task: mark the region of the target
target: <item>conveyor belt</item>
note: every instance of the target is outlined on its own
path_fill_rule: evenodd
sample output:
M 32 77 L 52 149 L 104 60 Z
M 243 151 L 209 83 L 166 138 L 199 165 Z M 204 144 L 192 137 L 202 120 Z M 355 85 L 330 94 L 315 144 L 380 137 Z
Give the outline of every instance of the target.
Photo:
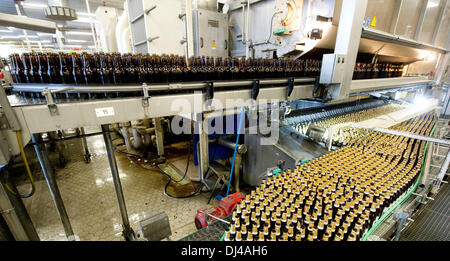
M 402 241 L 449 241 L 450 239 L 450 188 L 448 184 L 443 184 L 440 191 L 436 196 L 434 201 L 428 201 L 421 213 L 413 219 L 416 220 L 401 234 L 400 239 Z

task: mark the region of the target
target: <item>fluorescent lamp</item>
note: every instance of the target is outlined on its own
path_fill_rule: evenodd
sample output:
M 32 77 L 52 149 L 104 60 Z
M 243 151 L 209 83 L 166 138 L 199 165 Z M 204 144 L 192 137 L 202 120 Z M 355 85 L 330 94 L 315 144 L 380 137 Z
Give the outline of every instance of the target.
M 21 38 L 21 36 L 13 35 L 9 36 L 3 36 L 2 39 L 10 38 L 11 39 L 16 39 Z
M 34 39 L 39 37 L 35 35 L 34 35 L 27 35 L 28 38 L 33 38 Z M 25 35 L 21 35 L 18 37 L 22 37 L 25 38 Z
M 37 33 L 38 36 L 55 36 L 55 34 L 47 33 Z
M 438 6 L 440 4 L 438 2 L 428 1 L 427 6 L 427 8 L 433 8 Z
M 73 22 L 78 22 L 87 23 L 91 23 L 91 19 L 86 17 L 81 17 L 83 18 L 79 18 L 76 20 L 70 21 Z
M 90 32 L 72 31 L 67 31 L 66 34 L 71 35 L 92 35 L 92 33 Z
M 10 33 L 13 31 L 9 30 L 0 30 L 0 32 L 5 33 Z
M 85 40 L 71 39 L 66 39 L 67 42 L 72 43 L 78 43 L 76 42 L 83 43 L 87 41 Z
M 45 8 L 49 6 L 44 4 L 30 3 L 21 3 L 23 7 L 34 8 Z
M 94 17 L 95 15 L 94 14 L 90 14 L 85 12 L 77 12 L 77 15 L 83 16 L 87 16 Z

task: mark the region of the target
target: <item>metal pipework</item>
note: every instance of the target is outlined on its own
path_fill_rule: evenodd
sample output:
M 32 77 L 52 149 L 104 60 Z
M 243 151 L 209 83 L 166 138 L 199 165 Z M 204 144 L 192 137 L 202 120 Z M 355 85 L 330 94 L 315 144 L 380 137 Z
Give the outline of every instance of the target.
M 234 150 L 235 146 L 236 146 L 235 142 L 230 141 L 225 138 L 227 137 L 219 137 L 217 140 L 218 144 L 228 148 Z M 238 144 L 237 153 L 241 154 L 245 154 L 247 152 L 247 148 L 246 148 L 245 144 Z
M 60 218 L 63 225 L 66 236 L 69 241 L 74 241 L 75 239 L 74 233 L 68 216 L 65 207 L 57 184 L 54 170 L 51 166 L 49 159 L 44 146 L 40 141 L 39 137 L 35 134 L 31 134 L 31 138 L 34 144 L 35 143 L 34 147 L 39 161 L 52 198 Z
M 117 197 L 121 214 L 123 226 L 123 230 L 122 235 L 124 236 L 125 240 L 130 241 L 135 240 L 135 234 L 133 230 L 130 226 L 127 212 L 125 200 L 122 188 L 118 169 L 113 147 L 112 140 L 110 133 L 109 124 L 105 124 L 101 126 L 102 130 L 109 162 L 112 174 L 112 176 Z

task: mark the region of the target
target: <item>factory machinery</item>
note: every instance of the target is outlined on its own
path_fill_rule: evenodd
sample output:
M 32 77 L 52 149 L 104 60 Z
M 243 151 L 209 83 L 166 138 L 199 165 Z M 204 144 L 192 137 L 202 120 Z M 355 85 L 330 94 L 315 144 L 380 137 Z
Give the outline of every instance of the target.
M 122 220 L 125 240 L 136 240 L 136 234 L 130 226 L 111 135 L 120 135 L 124 140 L 126 153 L 149 159 L 165 173 L 183 173 L 165 162 L 164 146 L 178 138 L 171 123 L 176 116 L 187 120 L 189 129 L 195 127 L 193 153 L 199 168 L 199 188 L 194 195 L 206 188 L 213 198 L 216 188 L 227 187 L 227 195 L 220 204 L 226 213 L 221 216 L 203 211 L 213 222 L 183 240 L 249 240 L 375 240 L 399 235 L 410 215 L 396 215 L 399 209 L 414 209 L 429 200 L 428 193 L 438 191 L 450 161 L 449 155 L 437 177 L 425 177 L 422 171 L 429 163 L 430 152 L 425 149 L 428 143 L 449 145 L 448 141 L 432 137 L 438 103 L 448 104 L 449 95 L 439 101 L 431 98 L 439 96 L 448 56 L 445 48 L 416 41 L 393 42 L 389 35 L 362 24 L 368 1 L 299 1 L 245 1 L 240 4 L 220 0 L 214 8 L 202 6 L 193 9 L 189 0 L 182 8 L 159 0 L 154 7 L 147 1 L 127 1 L 125 8 L 131 34 L 131 50 L 120 53 L 28 53 L 10 56 L 9 66 L 12 82 L 3 82 L 0 91 L 1 116 L 0 121 L 0 165 L 4 165 L 0 179 L 0 207 L 9 213 L 3 216 L 15 240 L 40 240 L 8 172 L 13 157 L 19 155 L 27 162 L 23 148 L 30 143 L 34 148 L 68 239 L 76 239 L 61 197 L 45 144 L 79 137 L 84 149 L 86 163 L 91 162 L 86 137 L 103 134 Z M 436 77 L 428 77 L 430 65 L 416 74 L 406 67 L 424 61 L 418 55 L 419 48 L 439 52 L 439 61 L 435 61 Z M 221 121 L 230 117 L 236 122 L 231 133 L 211 132 L 211 121 Z M 257 29 L 263 17 L 271 20 L 270 37 L 266 39 L 265 30 L 250 31 L 252 22 Z M 248 18 L 251 11 L 269 10 L 272 15 Z M 101 126 L 100 133 L 85 133 L 86 126 Z M 220 163 L 220 159 L 232 159 L 231 167 Z M 78 130 L 74 136 L 64 135 L 69 128 Z M 163 33 L 155 21 L 166 21 Z M 156 240 L 144 227 L 144 237 Z M 174 13 L 174 8 L 179 11 L 178 18 L 165 15 Z M 262 33 L 266 42 L 253 40 Z M 228 192 L 240 192 L 247 195 L 234 194 L 230 197 Z

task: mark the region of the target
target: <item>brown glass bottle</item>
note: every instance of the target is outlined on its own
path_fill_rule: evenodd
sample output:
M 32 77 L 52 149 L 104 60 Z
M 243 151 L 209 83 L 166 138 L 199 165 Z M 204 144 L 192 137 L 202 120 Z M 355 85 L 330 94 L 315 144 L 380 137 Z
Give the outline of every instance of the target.
M 41 68 L 40 70 L 41 80 L 42 78 L 42 83 L 50 83 L 49 69 L 48 66 L 47 55 L 44 53 L 39 53 L 39 63 Z
M 86 84 L 85 79 L 83 73 L 83 67 L 82 60 L 80 55 L 76 53 L 72 53 L 72 63 L 74 79 L 74 83 L 77 84 Z
M 18 73 L 20 78 L 20 82 L 25 83 L 30 83 L 30 79 L 28 76 L 28 71 L 27 62 L 28 58 L 27 58 L 26 54 L 22 54 L 22 56 L 16 55 L 17 64 L 19 69 L 19 73 Z
M 91 57 L 91 55 L 85 52 L 83 52 L 81 57 L 82 61 L 82 72 L 84 76 L 84 82 L 87 84 L 93 84 L 93 75 L 91 63 L 92 62 Z

